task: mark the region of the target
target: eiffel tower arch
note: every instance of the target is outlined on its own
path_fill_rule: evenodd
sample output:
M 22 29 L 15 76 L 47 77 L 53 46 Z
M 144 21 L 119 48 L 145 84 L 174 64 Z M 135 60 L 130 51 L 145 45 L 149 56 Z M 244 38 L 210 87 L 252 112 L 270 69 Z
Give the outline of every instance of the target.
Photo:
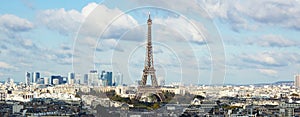
M 153 55 L 152 38 L 151 32 L 152 26 L 152 21 L 149 12 L 149 16 L 147 22 L 148 28 L 147 37 L 146 52 L 144 68 L 142 78 L 141 84 L 142 85 L 138 86 L 137 92 L 135 98 L 136 99 L 140 100 L 143 94 L 144 95 L 153 94 L 160 99 L 157 100 L 161 101 L 165 101 L 165 98 L 162 91 L 158 85 L 156 77 L 156 73 L 155 72 Z M 146 86 L 148 76 L 152 77 L 151 78 L 151 86 Z

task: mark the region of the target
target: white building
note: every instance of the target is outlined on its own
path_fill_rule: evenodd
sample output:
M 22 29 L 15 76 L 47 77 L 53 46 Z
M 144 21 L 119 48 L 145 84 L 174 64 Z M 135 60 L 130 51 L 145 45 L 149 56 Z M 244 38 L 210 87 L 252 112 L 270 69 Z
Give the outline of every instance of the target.
M 49 78 L 48 77 L 44 77 L 44 84 L 49 84 Z
M 91 70 L 88 74 L 88 85 L 91 86 L 98 86 L 99 84 L 99 72 L 98 74 L 97 70 Z
M 75 73 L 70 73 L 72 72 L 68 73 L 68 75 L 67 80 L 68 84 L 74 84 L 75 82 Z
M 116 85 L 114 86 L 119 86 L 123 84 L 123 74 L 119 72 L 115 75 L 115 77 L 113 83 Z
M 58 85 L 59 83 L 59 79 L 53 79 L 53 83 L 54 85 Z

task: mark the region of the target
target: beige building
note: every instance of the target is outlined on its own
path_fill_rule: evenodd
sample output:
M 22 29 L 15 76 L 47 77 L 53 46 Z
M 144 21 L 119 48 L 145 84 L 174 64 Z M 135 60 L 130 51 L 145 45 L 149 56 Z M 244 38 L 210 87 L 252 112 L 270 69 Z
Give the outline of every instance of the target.
M 294 76 L 295 80 L 294 81 L 294 86 L 298 88 L 300 88 L 300 75 L 298 74 Z

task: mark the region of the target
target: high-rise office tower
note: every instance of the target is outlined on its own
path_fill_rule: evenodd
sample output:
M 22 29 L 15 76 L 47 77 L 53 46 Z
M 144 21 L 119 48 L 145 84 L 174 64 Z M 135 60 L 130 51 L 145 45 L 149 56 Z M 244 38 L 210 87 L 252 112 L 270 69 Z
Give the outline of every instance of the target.
M 72 72 L 68 73 L 68 75 L 67 80 L 68 84 L 74 84 L 75 82 L 75 73 L 70 73 Z
M 116 74 L 115 75 L 113 83 L 114 86 L 118 86 L 123 84 L 123 74 L 119 72 Z
M 105 79 L 105 74 L 107 73 L 103 70 L 104 71 L 101 71 L 100 79 Z
M 32 75 L 32 82 L 35 83 L 37 82 L 40 77 L 40 73 L 38 72 L 33 72 Z
M 84 84 L 86 84 L 87 86 L 88 82 L 88 74 L 84 74 Z
M 103 70 L 100 75 L 100 82 L 102 86 L 113 86 L 114 85 L 114 81 L 112 72 L 106 72 Z
M 77 84 L 81 84 L 82 80 L 83 82 L 82 75 L 80 73 L 76 73 L 75 75 L 75 79 L 74 83 Z
M 49 78 L 48 77 L 44 77 L 44 84 L 48 85 L 49 83 Z
M 88 85 L 91 86 L 98 86 L 99 84 L 98 85 L 99 81 L 99 72 L 98 74 L 97 70 L 91 70 L 88 74 Z
M 100 81 L 102 86 L 107 86 L 107 83 L 106 74 L 105 70 L 102 70 L 100 76 Z
M 30 77 L 31 79 L 30 74 L 29 72 L 25 72 L 25 84 L 26 86 L 30 86 L 31 82 Z
M 107 81 L 107 85 L 109 86 L 113 86 L 113 81 L 112 72 L 106 72 L 106 78 L 105 78 Z
M 7 84 L 11 85 L 9 86 L 14 86 L 14 80 L 12 78 L 8 78 L 7 80 Z

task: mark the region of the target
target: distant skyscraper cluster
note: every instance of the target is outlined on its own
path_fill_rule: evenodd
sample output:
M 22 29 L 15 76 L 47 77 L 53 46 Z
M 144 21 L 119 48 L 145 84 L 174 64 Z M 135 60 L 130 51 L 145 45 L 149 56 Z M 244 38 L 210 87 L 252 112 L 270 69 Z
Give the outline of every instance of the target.
M 113 72 L 108 71 L 104 71 L 104 70 L 99 73 L 97 70 L 91 70 L 89 73 L 84 75 L 84 84 L 86 84 L 90 86 L 115 86 L 122 85 L 123 83 L 123 75 L 121 73 L 117 73 L 113 78 Z
M 32 84 L 40 84 L 51 85 L 70 84 L 84 84 L 90 86 L 115 86 L 122 85 L 123 83 L 123 76 L 120 72 L 116 73 L 117 74 L 113 76 L 113 72 L 107 71 L 102 70 L 104 71 L 99 72 L 96 70 L 90 70 L 90 72 L 81 76 L 80 74 L 76 74 L 72 72 L 70 72 L 66 75 L 68 76 L 56 75 L 52 75 L 48 78 L 49 77 L 41 77 L 41 75 L 39 72 L 35 72 L 29 73 L 31 72 L 25 72 L 25 84 L 26 86 L 30 86 Z M 81 82 L 81 78 L 83 78 L 83 82 Z
M 31 72 L 25 72 L 25 84 L 28 86 L 33 83 L 37 83 L 37 84 L 41 83 L 43 79 L 41 79 L 41 76 L 39 72 L 35 72 L 29 73 Z
M 73 84 L 75 81 L 75 73 L 68 73 L 68 77 L 64 77 L 60 75 L 52 75 L 49 80 L 49 77 L 41 77 L 41 74 L 39 72 L 35 72 L 29 73 L 31 72 L 25 72 L 25 84 L 26 86 L 30 86 L 32 84 L 43 84 L 47 85 L 50 84 L 54 85 L 63 84 L 69 83 L 67 84 Z

